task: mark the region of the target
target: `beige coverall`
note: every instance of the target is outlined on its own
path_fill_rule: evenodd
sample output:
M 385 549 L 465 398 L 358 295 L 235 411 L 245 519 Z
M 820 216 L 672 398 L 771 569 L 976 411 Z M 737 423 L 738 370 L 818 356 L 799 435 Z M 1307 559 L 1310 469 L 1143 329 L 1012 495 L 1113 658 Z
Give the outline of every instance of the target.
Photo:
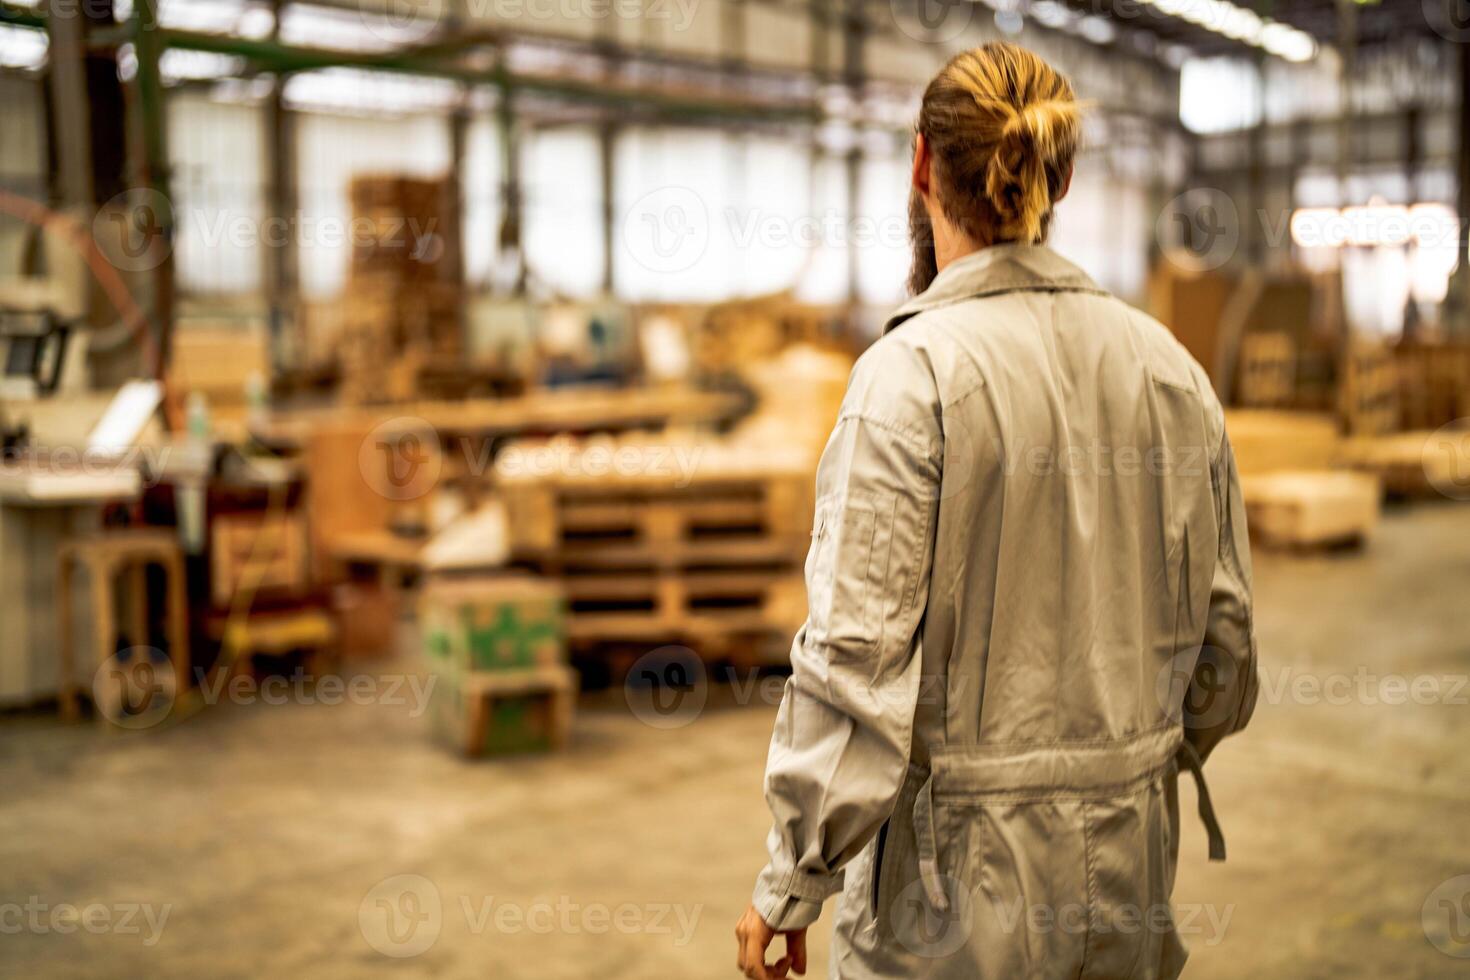
M 810 616 L 791 647 L 792 673 L 775 726 L 765 780 L 774 825 L 753 901 L 760 915 L 778 931 L 809 925 L 828 896 L 840 891 L 831 974 L 840 977 L 1176 977 L 1186 957 L 1169 904 L 1178 853 L 1178 771 L 1197 767 L 1221 738 L 1245 726 L 1257 698 L 1248 541 L 1237 477 L 1220 406 L 1203 371 L 1164 327 L 1102 291 L 1086 275 L 1045 247 L 1008 245 L 982 249 L 947 266 L 927 291 L 899 309 L 857 365 L 818 471 L 813 539 L 806 566 Z M 1225 851 L 1201 779 L 1200 797 L 1214 858 Z

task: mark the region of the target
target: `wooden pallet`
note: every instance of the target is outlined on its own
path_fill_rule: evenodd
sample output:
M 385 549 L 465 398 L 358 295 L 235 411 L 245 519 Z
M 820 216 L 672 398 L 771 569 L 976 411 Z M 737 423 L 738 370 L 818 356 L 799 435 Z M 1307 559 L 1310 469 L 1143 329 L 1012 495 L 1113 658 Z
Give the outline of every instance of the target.
M 1369 539 L 1378 521 L 1382 489 L 1377 479 L 1363 474 L 1334 471 L 1288 471 L 1246 478 L 1241 482 L 1251 536 L 1267 547 L 1294 549 L 1317 549 L 1363 544 Z
M 1399 380 L 1392 351 L 1383 345 L 1364 341 L 1355 341 L 1345 350 L 1339 387 L 1339 410 L 1347 432 L 1351 435 L 1379 435 L 1396 431 L 1400 428 Z
M 640 481 L 511 484 L 506 488 L 506 501 L 511 527 L 513 552 L 557 568 L 590 565 L 605 568 L 647 565 L 662 568 L 680 568 L 695 564 L 744 564 L 802 559 L 810 539 L 810 476 L 783 474 L 766 477 L 704 479 L 681 487 L 668 480 Z
M 1380 437 L 1351 439 L 1344 442 L 1337 457 L 1340 465 L 1376 476 L 1390 495 L 1405 498 L 1470 499 L 1470 430 L 1441 429 L 1436 431 L 1415 431 Z
M 1280 331 L 1248 333 L 1242 338 L 1239 357 L 1239 400 L 1243 406 L 1258 408 L 1290 408 L 1295 402 L 1295 392 L 1297 353 L 1295 340 L 1290 334 Z
M 596 478 L 579 475 L 533 480 L 512 480 L 503 485 L 515 557 L 560 580 L 568 602 L 568 640 L 580 647 L 621 643 L 689 643 L 704 651 L 725 650 L 737 641 L 776 637 L 796 629 L 806 615 L 801 571 L 810 542 L 810 472 L 800 467 L 761 469 L 751 457 L 714 458 L 684 478 L 652 474 Z
M 801 576 L 786 566 L 766 569 L 726 568 L 715 570 L 672 570 L 648 574 L 613 572 L 602 574 L 566 574 L 563 578 L 569 609 L 568 638 L 575 643 L 638 641 L 708 640 L 724 636 L 751 636 L 794 629 L 804 616 L 804 585 Z

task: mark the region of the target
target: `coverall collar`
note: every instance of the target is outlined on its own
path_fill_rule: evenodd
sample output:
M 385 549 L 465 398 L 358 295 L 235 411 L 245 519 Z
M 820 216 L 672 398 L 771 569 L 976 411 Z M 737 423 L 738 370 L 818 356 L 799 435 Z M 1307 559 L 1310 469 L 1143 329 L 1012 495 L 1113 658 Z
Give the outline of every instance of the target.
M 903 304 L 886 321 L 883 333 L 888 332 L 915 314 L 975 297 L 1016 290 L 1058 290 L 1103 293 L 1102 289 L 1080 269 L 1044 245 L 1026 245 L 1011 243 L 986 247 L 956 259 L 940 272 L 928 289 Z

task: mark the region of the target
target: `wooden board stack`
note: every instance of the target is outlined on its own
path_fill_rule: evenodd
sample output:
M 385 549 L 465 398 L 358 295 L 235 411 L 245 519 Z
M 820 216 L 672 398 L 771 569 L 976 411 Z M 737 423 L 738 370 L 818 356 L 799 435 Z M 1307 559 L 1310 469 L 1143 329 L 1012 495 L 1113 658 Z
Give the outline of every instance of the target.
M 1241 340 L 1239 375 L 1239 400 L 1242 405 L 1258 408 L 1290 408 L 1295 402 L 1296 364 L 1296 342 L 1290 334 L 1280 331 L 1267 331 L 1246 334 Z
M 449 180 L 425 180 L 393 175 L 360 175 L 352 180 L 352 262 L 339 341 L 343 400 L 351 405 L 402 400 L 415 394 L 418 373 L 428 364 L 458 360 L 463 350 L 462 325 L 463 294 L 452 253 L 457 237 L 453 220 L 453 197 Z
M 758 659 L 777 640 L 784 642 L 805 616 L 801 570 L 809 543 L 812 477 L 808 453 L 747 449 L 715 443 L 669 446 L 625 439 L 618 443 L 565 444 L 554 473 L 532 475 L 511 474 L 502 480 L 514 556 L 561 580 L 569 604 L 568 637 L 574 646 L 686 643 L 708 658 Z
M 1397 365 L 1403 425 L 1406 430 L 1434 430 L 1470 413 L 1470 344 L 1401 344 L 1393 350 Z
M 1399 381 L 1393 353 L 1381 344 L 1359 341 L 1353 343 L 1344 351 L 1339 388 L 1339 410 L 1349 435 L 1380 435 L 1397 431 L 1400 427 Z
M 1377 479 L 1363 474 L 1332 471 L 1284 471 L 1243 478 L 1242 487 L 1251 534 L 1261 544 L 1268 547 L 1291 549 L 1310 549 L 1363 544 L 1370 538 L 1379 517 L 1382 489 Z
M 563 748 L 569 740 L 578 686 L 577 674 L 566 666 L 564 599 L 556 583 L 525 576 L 479 576 L 431 579 L 420 597 L 420 622 L 434 683 L 430 698 L 430 729 L 436 738 L 469 757 Z
M 1470 429 L 1443 428 L 1435 431 L 1415 431 L 1386 436 L 1345 440 L 1338 454 L 1339 465 L 1376 476 L 1390 495 L 1405 498 L 1426 498 L 1470 499 Z
M 1335 418 L 1327 414 L 1257 410 L 1227 410 L 1225 414 L 1226 429 L 1241 475 L 1250 475 L 1287 470 L 1306 470 L 1327 469 L 1333 465 L 1342 441 Z

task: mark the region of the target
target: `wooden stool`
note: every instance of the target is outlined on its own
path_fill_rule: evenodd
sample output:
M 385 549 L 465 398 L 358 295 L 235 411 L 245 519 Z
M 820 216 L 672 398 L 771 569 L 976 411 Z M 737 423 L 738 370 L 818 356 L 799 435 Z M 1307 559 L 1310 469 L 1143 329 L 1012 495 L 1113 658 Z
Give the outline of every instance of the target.
M 146 569 L 151 563 L 163 567 L 167 577 L 166 601 L 167 637 L 179 694 L 187 690 L 190 661 L 183 557 L 172 529 L 129 529 L 103 532 L 89 538 L 66 541 L 58 551 L 57 599 L 60 617 L 59 650 L 61 716 L 68 721 L 77 718 L 77 686 L 73 671 L 72 604 L 72 581 L 76 566 L 84 566 L 89 576 L 95 635 L 96 667 L 100 667 L 116 653 L 117 633 L 115 602 L 118 573 L 128 570 L 130 582 L 129 625 L 134 645 L 146 645 L 148 640 L 148 613 Z

